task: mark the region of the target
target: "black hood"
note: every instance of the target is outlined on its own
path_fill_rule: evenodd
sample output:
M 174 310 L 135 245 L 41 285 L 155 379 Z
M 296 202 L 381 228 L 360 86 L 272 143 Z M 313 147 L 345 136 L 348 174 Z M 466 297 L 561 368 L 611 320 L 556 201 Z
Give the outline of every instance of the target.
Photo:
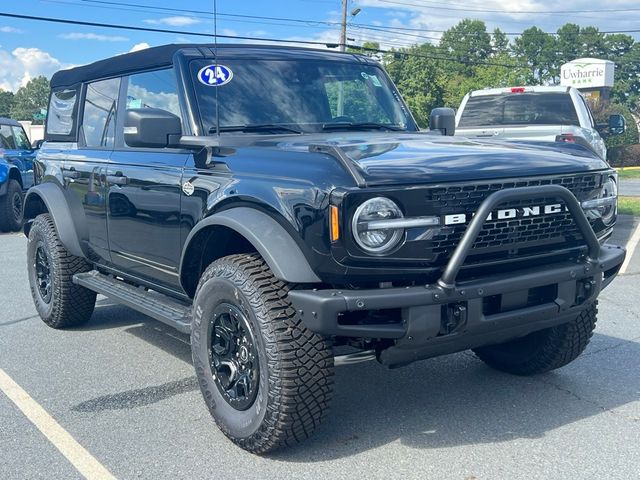
M 474 140 L 461 137 L 446 137 L 423 133 L 406 134 L 384 133 L 364 133 L 360 132 L 340 135 L 314 135 L 283 138 L 271 145 L 277 148 L 289 151 L 309 151 L 309 147 L 323 146 L 334 151 L 334 156 L 339 155 L 347 162 L 351 162 L 367 186 L 479 180 L 557 174 L 575 173 L 607 169 L 608 164 L 583 147 L 565 144 L 511 142 L 484 140 Z

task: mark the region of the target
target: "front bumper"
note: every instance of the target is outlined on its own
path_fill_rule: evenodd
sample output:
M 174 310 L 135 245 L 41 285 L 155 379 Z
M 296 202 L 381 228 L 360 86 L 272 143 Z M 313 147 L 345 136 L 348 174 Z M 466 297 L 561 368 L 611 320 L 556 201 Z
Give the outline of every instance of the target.
M 483 203 L 465 233 L 438 282 L 431 285 L 360 290 L 292 290 L 288 296 L 308 329 L 323 335 L 375 339 L 388 339 L 391 346 L 380 352 L 379 359 L 383 364 L 394 366 L 434 356 L 502 342 L 571 320 L 596 299 L 600 291 L 613 280 L 625 259 L 625 249 L 616 246 L 600 245 L 575 197 L 565 187 L 553 186 L 501 190 L 491 195 Z M 456 277 L 489 214 L 498 204 L 528 196 L 558 196 L 565 202 L 580 229 L 589 252 L 581 261 L 557 263 L 460 282 L 456 282 Z M 352 322 L 353 312 L 390 311 L 395 309 L 400 312 L 393 321 L 376 322 L 376 315 L 364 321 Z

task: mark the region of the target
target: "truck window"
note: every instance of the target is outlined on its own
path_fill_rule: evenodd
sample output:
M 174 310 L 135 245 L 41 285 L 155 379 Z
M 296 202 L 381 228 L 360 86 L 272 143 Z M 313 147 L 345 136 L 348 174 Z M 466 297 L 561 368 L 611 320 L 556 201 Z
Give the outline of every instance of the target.
M 13 126 L 14 139 L 16 144 L 17 149 L 22 150 L 31 150 L 31 146 L 27 135 L 22 127 Z
M 46 130 L 48 135 L 70 135 L 74 130 L 74 108 L 76 104 L 77 92 L 75 89 L 66 89 L 53 92 L 50 99 L 46 124 Z
M 522 125 L 579 125 L 577 114 L 570 95 L 563 93 L 513 93 L 499 95 L 486 95 L 470 97 L 461 115 L 459 127 L 468 127 Z
M 14 139 L 12 131 L 10 125 L 0 125 L 0 148 L 9 149 L 13 150 L 16 149 L 15 139 Z
M 140 108 L 155 108 L 168 111 L 180 117 L 181 115 L 179 101 L 177 91 L 177 83 L 173 70 L 169 69 L 141 73 L 130 76 L 128 81 L 126 107 L 127 109 Z
M 91 83 L 87 85 L 82 126 L 86 147 L 100 147 L 113 148 L 115 140 L 115 126 L 118 96 L 118 92 L 120 87 L 120 77 Z

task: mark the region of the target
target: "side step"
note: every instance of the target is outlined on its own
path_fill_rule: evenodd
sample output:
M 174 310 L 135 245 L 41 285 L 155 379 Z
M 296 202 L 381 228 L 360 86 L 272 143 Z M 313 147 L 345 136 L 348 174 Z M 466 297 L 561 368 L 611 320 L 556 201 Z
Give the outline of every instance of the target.
M 183 333 L 190 333 L 191 307 L 156 292 L 146 290 L 142 287 L 137 287 L 129 284 L 112 276 L 103 274 L 97 271 L 93 271 L 74 275 L 73 279 L 74 283 L 96 292 L 173 327 Z

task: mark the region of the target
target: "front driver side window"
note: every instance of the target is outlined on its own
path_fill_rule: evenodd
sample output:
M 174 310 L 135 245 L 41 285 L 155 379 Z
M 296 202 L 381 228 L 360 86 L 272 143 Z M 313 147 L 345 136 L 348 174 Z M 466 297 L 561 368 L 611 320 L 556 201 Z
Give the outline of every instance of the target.
M 120 78 L 115 78 L 91 83 L 87 85 L 82 126 L 85 144 L 88 147 L 92 147 L 113 148 L 115 141 L 115 127 L 118 98 L 118 94 L 120 86 Z

